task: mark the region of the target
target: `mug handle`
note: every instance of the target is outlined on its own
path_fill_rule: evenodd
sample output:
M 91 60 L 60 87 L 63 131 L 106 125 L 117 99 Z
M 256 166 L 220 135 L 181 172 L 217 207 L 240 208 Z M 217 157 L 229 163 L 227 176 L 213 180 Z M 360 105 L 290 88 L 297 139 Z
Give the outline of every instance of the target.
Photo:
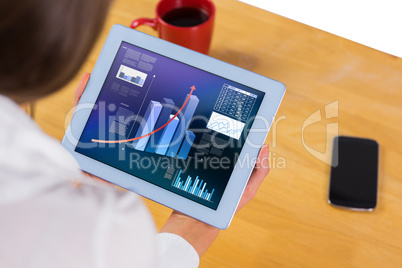
M 134 29 L 141 25 L 146 25 L 151 27 L 155 30 L 157 30 L 157 21 L 155 17 L 155 19 L 145 18 L 140 18 L 135 20 L 131 23 L 130 27 Z

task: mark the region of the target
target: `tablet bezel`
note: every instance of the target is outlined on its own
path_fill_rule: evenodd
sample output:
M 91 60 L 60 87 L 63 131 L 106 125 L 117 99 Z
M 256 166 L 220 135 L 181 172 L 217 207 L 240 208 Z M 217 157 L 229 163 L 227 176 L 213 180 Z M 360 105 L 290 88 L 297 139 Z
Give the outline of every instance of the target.
M 140 32 L 120 25 L 114 25 L 109 34 L 92 72 L 91 77 L 81 98 L 77 111 L 73 116 L 62 142 L 63 146 L 76 158 L 82 170 L 97 176 L 150 199 L 221 229 L 225 229 L 229 226 L 249 177 L 252 171 L 252 167 L 240 167 L 237 162 L 235 166 L 224 193 L 216 210 L 210 208 L 165 189 L 81 154 L 74 151 L 85 126 L 120 46 L 123 41 L 162 55 L 183 63 L 264 92 L 265 94 L 256 117 L 264 115 L 269 125 L 261 120 L 254 121 L 238 159 L 243 159 L 247 153 L 251 158 L 257 156 L 260 147 L 264 142 L 279 106 L 285 92 L 285 84 L 232 65 Z M 251 140 L 256 146 L 249 146 Z

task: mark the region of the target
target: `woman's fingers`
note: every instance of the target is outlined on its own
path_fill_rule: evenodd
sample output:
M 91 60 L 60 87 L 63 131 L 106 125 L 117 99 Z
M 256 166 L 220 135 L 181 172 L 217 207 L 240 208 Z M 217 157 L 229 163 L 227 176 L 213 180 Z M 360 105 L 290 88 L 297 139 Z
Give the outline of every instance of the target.
M 77 88 L 74 94 L 74 106 L 78 105 L 78 103 L 84 91 L 89 80 L 91 74 L 89 73 L 85 73 L 81 79 L 80 83 L 79 83 Z

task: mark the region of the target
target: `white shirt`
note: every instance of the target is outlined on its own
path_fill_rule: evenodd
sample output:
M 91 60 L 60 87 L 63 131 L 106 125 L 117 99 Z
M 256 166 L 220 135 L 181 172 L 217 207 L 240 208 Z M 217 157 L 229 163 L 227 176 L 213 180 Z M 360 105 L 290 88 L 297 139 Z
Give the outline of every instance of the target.
M 43 133 L 30 117 L 25 114 L 12 100 L 0 95 L 0 267 L 24 267 L 35 268 L 56 267 L 60 268 L 69 267 L 79 268 L 84 267 L 181 267 L 185 268 L 198 267 L 199 259 L 197 252 L 188 242 L 179 236 L 165 233 L 156 235 L 155 225 L 149 212 L 136 194 L 119 190 L 114 187 L 93 181 L 82 174 L 74 158 L 55 140 Z M 74 186 L 73 181 L 80 181 L 80 186 Z

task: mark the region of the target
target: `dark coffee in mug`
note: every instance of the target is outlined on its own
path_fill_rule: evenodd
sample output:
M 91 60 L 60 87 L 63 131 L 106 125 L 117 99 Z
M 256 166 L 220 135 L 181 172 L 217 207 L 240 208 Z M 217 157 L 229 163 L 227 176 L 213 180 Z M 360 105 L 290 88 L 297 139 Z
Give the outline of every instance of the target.
M 191 7 L 182 7 L 170 10 L 163 15 L 162 18 L 165 22 L 174 26 L 183 27 L 191 27 L 199 25 L 207 21 L 209 17 L 208 13 L 202 9 Z
M 134 20 L 131 24 L 131 28 L 135 29 L 139 26 L 146 25 L 151 27 L 158 32 L 160 38 L 202 53 L 207 54 L 210 46 L 212 36 L 215 13 L 215 7 L 211 0 L 160 0 L 156 6 L 155 10 L 156 16 L 155 18 L 139 18 Z

